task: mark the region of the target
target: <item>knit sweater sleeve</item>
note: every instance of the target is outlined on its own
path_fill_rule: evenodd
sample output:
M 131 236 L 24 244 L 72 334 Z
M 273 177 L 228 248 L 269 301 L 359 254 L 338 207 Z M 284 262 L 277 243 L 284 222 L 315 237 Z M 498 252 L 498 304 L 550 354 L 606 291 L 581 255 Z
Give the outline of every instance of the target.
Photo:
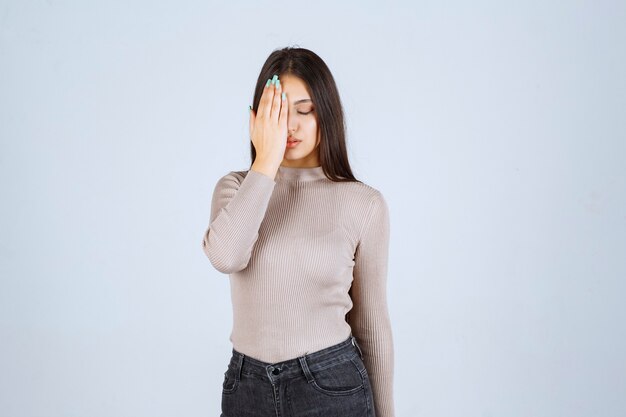
M 388 207 L 382 194 L 378 190 L 370 204 L 364 223 L 360 239 L 355 252 L 355 263 L 353 271 L 353 280 L 350 292 L 354 307 L 347 314 L 347 320 L 358 343 L 361 348 L 371 384 L 374 400 L 376 417 L 394 417 L 393 381 L 394 373 L 394 350 L 391 325 L 387 306 L 386 287 L 388 264 L 388 253 L 390 229 Z
M 218 180 L 212 196 L 210 221 L 202 240 L 203 251 L 209 259 L 214 268 L 223 273 L 228 274 L 242 270 L 248 266 L 254 245 L 258 239 L 260 226 L 265 215 L 276 181 L 269 176 L 254 170 L 250 169 L 241 181 L 241 175 L 232 171 Z

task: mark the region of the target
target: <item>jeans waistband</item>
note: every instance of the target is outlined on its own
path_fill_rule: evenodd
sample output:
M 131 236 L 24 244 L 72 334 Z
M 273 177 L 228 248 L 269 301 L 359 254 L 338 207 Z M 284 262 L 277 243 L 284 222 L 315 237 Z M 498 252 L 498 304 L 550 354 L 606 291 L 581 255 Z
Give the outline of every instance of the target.
M 232 348 L 232 355 L 229 366 L 233 367 L 237 371 L 237 375 L 240 379 L 241 374 L 256 375 L 269 379 L 273 382 L 278 379 L 287 379 L 302 375 L 302 370 L 307 367 L 314 372 L 325 368 L 334 364 L 340 363 L 353 357 L 358 356 L 362 359 L 362 352 L 357 342 L 355 337 L 351 334 L 348 338 L 341 342 L 318 351 L 307 354 L 288 360 L 275 363 L 268 363 L 246 355 Z

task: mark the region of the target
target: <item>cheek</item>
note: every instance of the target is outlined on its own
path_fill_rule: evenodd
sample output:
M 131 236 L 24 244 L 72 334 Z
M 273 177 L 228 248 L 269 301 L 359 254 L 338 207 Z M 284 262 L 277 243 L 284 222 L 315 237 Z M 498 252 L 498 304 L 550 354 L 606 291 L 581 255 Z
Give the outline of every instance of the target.
M 317 123 L 315 119 L 316 118 L 311 117 L 310 119 L 303 122 L 302 125 L 306 130 L 307 135 L 311 138 L 315 138 L 317 134 Z

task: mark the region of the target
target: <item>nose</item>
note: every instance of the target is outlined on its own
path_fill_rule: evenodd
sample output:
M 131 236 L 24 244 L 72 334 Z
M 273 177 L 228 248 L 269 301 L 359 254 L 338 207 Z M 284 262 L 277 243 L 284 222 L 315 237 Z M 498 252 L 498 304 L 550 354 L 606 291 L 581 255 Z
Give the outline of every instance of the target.
M 289 136 L 294 135 L 297 129 L 297 126 L 295 122 L 291 116 L 288 116 L 287 126 L 288 128 L 288 132 Z

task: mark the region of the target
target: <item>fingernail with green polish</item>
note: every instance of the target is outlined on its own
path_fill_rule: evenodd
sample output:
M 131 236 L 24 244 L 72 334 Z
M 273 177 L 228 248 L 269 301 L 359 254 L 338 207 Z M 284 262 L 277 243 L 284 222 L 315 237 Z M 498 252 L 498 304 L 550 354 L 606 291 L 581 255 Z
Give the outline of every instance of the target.
M 276 84 L 276 79 L 277 81 L 278 77 L 277 75 L 274 75 L 272 79 L 272 84 Z
M 277 88 L 280 87 L 280 81 L 278 78 L 276 81 L 276 86 Z
M 269 78 L 266 83 L 266 87 L 268 87 L 270 85 L 271 81 Z
M 282 100 L 286 100 L 286 93 L 284 92 L 282 92 Z

